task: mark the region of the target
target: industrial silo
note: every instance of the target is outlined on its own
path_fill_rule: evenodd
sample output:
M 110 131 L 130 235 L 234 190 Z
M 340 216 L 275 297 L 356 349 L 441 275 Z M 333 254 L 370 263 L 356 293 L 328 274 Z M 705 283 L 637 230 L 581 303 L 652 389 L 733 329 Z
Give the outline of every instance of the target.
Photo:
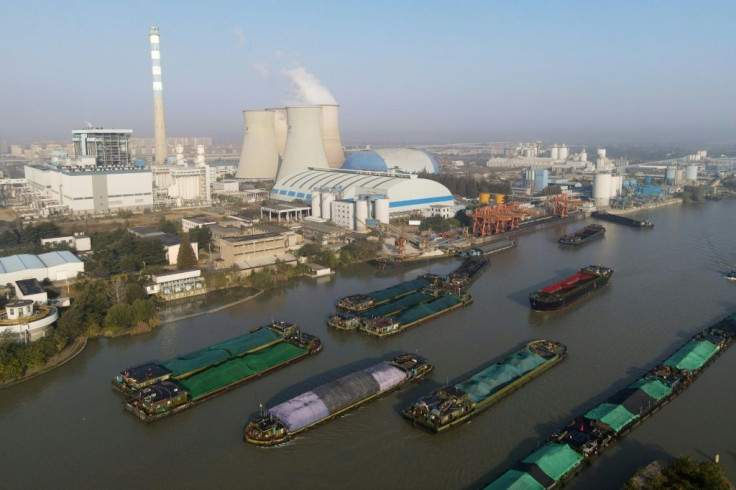
M 665 180 L 668 186 L 669 185 L 673 185 L 675 184 L 676 176 L 676 167 L 672 166 L 666 168 L 665 173 Z
M 606 149 L 598 149 L 597 152 L 597 156 L 599 159 L 603 159 L 606 158 Z
M 311 202 L 311 217 L 321 218 L 321 193 L 317 191 L 313 191 L 311 194 L 312 197 Z
M 580 152 L 579 156 L 579 160 L 582 162 L 586 162 L 588 157 L 585 149 L 584 149 Z
M 388 224 L 390 220 L 389 219 L 389 199 L 385 198 L 381 198 L 374 201 L 374 214 L 375 218 L 378 222 Z
M 330 168 L 341 168 L 345 159 L 345 157 L 339 131 L 339 105 L 322 105 L 322 126 L 323 144 L 327 162 Z
M 279 156 L 283 158 L 284 156 L 286 144 L 288 129 L 287 115 L 286 108 L 270 108 L 266 110 L 274 112 L 274 128 L 275 138 Z
M 497 204 L 503 204 L 505 201 L 505 196 L 504 194 L 500 194 L 496 193 L 498 194 L 494 194 L 494 202 Z
M 321 217 L 326 220 L 331 220 L 331 204 L 334 200 L 334 196 L 328 192 L 322 193 L 321 206 Z
M 558 155 L 559 159 L 565 161 L 568 159 L 569 155 L 569 148 L 564 145 L 564 144 L 559 147 L 558 151 Z
M 612 180 L 612 175 L 609 173 L 598 173 L 594 175 L 593 188 L 593 199 L 596 207 L 607 207 L 611 198 Z
M 287 177 L 307 170 L 311 167 L 316 168 L 328 168 L 326 156 L 323 143 L 321 122 L 322 118 L 322 108 L 318 106 L 304 106 L 300 107 L 287 107 L 288 132 L 284 157 L 278 172 L 277 180 L 282 180 Z
M 688 180 L 693 181 L 697 180 L 698 166 L 693 164 L 685 166 L 685 179 Z
M 559 158 L 559 147 L 556 145 L 555 145 L 551 147 L 550 152 L 550 156 L 552 160 L 558 160 Z
M 368 220 L 368 216 L 369 202 L 363 199 L 360 199 L 355 202 L 355 231 L 361 232 L 366 230 L 366 221 Z
M 245 131 L 241 156 L 235 177 L 245 179 L 275 179 L 278 167 L 278 154 L 273 126 L 274 112 L 267 110 L 243 110 Z
M 489 204 L 490 202 L 490 198 L 491 194 L 486 192 L 483 192 L 479 194 L 479 203 L 482 204 Z

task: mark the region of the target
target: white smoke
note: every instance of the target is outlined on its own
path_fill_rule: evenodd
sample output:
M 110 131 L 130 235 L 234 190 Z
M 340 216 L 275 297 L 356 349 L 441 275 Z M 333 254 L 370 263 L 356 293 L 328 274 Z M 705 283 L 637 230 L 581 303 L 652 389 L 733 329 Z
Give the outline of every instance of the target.
M 288 77 L 292 85 L 290 95 L 294 98 L 296 103 L 316 105 L 324 105 L 337 104 L 336 100 L 330 92 L 315 76 L 310 73 L 303 66 L 291 69 L 285 69 L 281 72 Z
M 270 66 L 266 63 L 254 63 L 251 67 L 261 77 L 266 80 L 270 79 Z
M 245 45 L 246 41 L 245 36 L 242 30 L 243 29 L 241 29 L 237 27 L 233 27 L 230 31 L 230 32 L 236 39 L 236 40 L 238 47 L 242 47 Z

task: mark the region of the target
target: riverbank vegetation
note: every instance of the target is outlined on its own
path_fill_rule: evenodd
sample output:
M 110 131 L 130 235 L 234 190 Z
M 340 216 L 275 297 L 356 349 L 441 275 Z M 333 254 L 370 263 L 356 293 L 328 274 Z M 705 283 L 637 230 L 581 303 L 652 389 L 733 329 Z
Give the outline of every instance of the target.
M 28 344 L 17 343 L 11 336 L 0 337 L 0 382 L 21 378 L 28 369 L 42 366 L 54 355 L 58 353 L 79 337 L 119 336 L 147 332 L 160 325 L 155 302 L 146 298 L 146 292 L 142 285 L 136 278 L 126 275 L 119 275 L 107 280 L 85 280 L 75 283 L 72 287 L 73 300 L 70 307 L 61 311 L 57 326 L 48 332 L 46 336 Z
M 733 488 L 726 477 L 723 468 L 717 463 L 709 461 L 697 463 L 689 456 L 680 456 L 666 466 L 656 465 L 655 471 L 648 471 L 650 466 L 640 470 L 635 477 L 624 485 L 623 490 L 636 490 L 640 489 L 655 490 L 682 489 L 697 489 L 728 490 Z

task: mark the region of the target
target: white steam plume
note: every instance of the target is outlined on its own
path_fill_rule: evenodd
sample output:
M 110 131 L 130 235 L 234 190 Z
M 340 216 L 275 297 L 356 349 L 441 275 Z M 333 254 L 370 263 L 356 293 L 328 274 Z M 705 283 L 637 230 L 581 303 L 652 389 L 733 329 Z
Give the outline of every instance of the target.
M 315 76 L 310 73 L 303 67 L 281 70 L 290 80 L 292 84 L 292 97 L 295 98 L 297 103 L 323 105 L 337 104 L 336 100 L 330 92 Z

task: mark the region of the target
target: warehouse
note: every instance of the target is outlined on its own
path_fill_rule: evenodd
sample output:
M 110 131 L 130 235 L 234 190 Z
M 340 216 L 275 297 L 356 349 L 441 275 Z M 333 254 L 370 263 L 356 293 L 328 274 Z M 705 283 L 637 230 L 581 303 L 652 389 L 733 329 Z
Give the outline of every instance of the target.
M 84 271 L 84 263 L 69 251 L 56 251 L 38 255 L 22 254 L 0 258 L 0 284 L 8 284 L 18 280 L 35 278 L 40 281 L 46 278 L 52 281 L 63 280 L 70 278 L 75 278 L 77 274 Z

